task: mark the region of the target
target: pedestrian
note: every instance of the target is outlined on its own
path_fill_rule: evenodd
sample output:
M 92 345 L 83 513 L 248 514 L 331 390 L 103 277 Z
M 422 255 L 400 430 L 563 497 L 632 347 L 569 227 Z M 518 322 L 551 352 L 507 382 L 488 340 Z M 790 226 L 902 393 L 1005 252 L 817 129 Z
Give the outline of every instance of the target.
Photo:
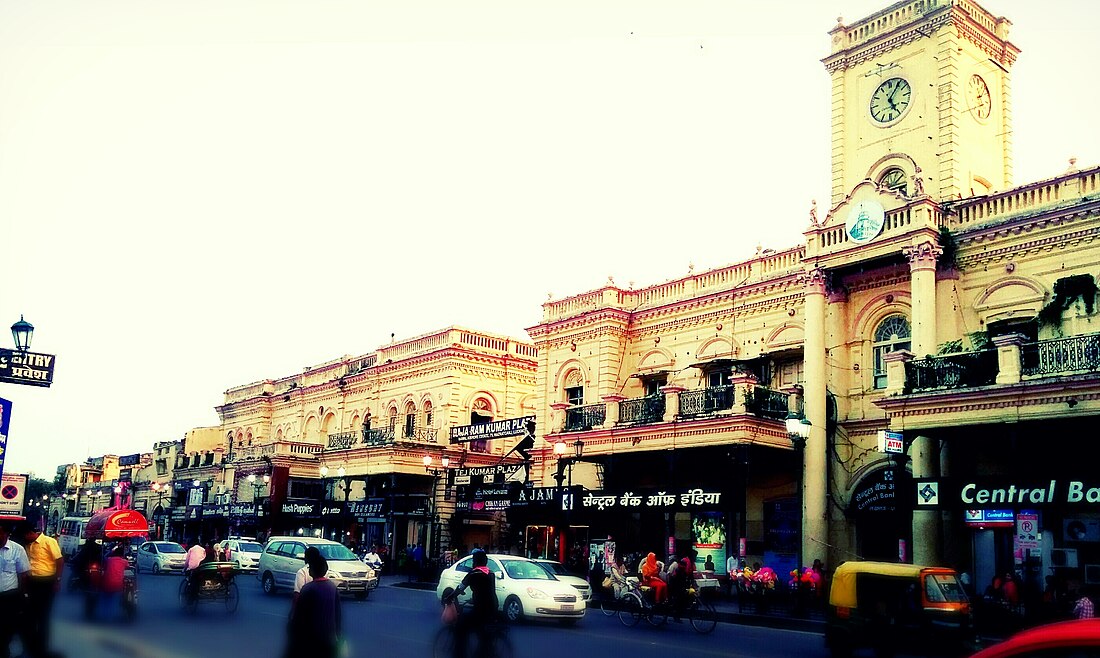
M 423 572 L 424 564 L 424 550 L 422 544 L 418 543 L 412 550 L 412 560 L 416 573 L 418 580 Z
M 735 555 L 730 555 L 726 561 L 727 589 L 728 593 L 731 597 L 734 595 L 736 588 L 736 574 L 739 568 L 739 557 Z
M 655 603 L 660 603 L 664 601 L 667 596 L 667 586 L 660 576 L 661 572 L 656 559 L 655 553 L 649 552 L 641 568 L 642 584 L 653 589 Z
M 341 609 L 338 591 L 333 583 L 326 578 L 328 567 L 327 561 L 318 553 L 307 564 L 311 581 L 305 584 L 292 610 L 286 658 L 336 658 L 339 650 L 341 629 Z
M 207 554 L 206 550 L 196 538 L 192 543 L 186 554 L 184 569 L 184 576 L 188 583 L 188 589 L 191 596 L 195 596 L 198 582 L 193 573 L 206 559 Z
M 1094 618 L 1094 605 L 1086 590 L 1083 587 L 1079 592 L 1079 597 L 1074 606 L 1073 611 L 1073 617 L 1076 619 L 1089 619 Z
M 125 557 L 123 547 L 118 544 L 110 553 L 104 564 L 102 583 L 100 589 L 100 613 L 104 620 L 114 616 L 120 607 L 120 601 L 123 588 L 125 571 L 128 567 L 128 562 Z
M 21 536 L 29 559 L 30 572 L 27 584 L 27 597 L 22 636 L 27 654 L 34 658 L 43 657 L 48 654 L 49 641 L 50 617 L 56 592 L 60 589 L 60 584 L 65 563 L 58 542 L 53 538 L 43 534 L 32 524 L 23 521 L 16 529 L 16 535 Z
M 30 572 L 30 563 L 26 550 L 16 542 L 9 541 L 12 529 L 10 521 L 0 520 L 0 658 L 10 658 L 10 644 L 24 608 L 24 593 L 26 589 L 26 582 Z
M 310 574 L 309 565 L 322 557 L 319 550 L 314 545 L 306 548 L 304 555 L 304 559 L 305 565 L 296 572 L 293 595 L 292 608 L 293 611 L 293 603 L 296 603 L 302 590 L 305 585 L 313 580 Z
M 99 545 L 93 540 L 87 539 L 81 546 L 79 550 L 73 558 L 70 565 L 75 575 L 77 585 L 84 598 L 84 618 L 91 620 L 94 616 L 94 612 L 99 586 L 101 582 L 103 561 Z

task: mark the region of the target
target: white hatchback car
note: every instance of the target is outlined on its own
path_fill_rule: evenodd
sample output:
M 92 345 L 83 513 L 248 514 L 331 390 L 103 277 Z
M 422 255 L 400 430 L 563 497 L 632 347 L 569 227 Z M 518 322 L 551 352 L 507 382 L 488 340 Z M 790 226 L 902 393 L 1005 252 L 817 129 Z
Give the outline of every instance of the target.
M 525 618 L 557 619 L 567 624 L 573 624 L 585 615 L 586 603 L 573 586 L 560 580 L 545 567 L 532 560 L 519 556 L 491 554 L 488 558 L 488 568 L 496 578 L 496 593 L 499 608 L 510 622 L 517 622 Z M 436 594 L 441 600 L 455 590 L 472 567 L 472 557 L 467 556 L 442 572 Z M 467 603 L 471 593 L 467 590 L 459 599 Z
M 184 567 L 186 551 L 180 544 L 174 542 L 158 541 L 149 541 L 142 544 L 136 551 L 136 569 L 139 573 L 144 569 L 155 574 L 167 572 L 182 572 Z
M 257 571 L 263 549 L 262 545 L 255 541 L 242 538 L 225 540 L 218 545 L 224 556 L 223 561 L 233 562 L 238 570 L 249 572 Z
M 551 560 L 538 559 L 534 560 L 550 571 L 560 580 L 574 587 L 581 596 L 582 600 L 586 602 L 591 598 L 591 586 L 587 580 L 568 571 L 562 563 Z

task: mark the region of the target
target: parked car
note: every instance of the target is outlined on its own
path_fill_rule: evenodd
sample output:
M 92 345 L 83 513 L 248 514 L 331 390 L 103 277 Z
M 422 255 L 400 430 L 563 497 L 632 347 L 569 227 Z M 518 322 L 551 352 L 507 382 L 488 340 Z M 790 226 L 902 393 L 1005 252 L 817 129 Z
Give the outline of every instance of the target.
M 155 574 L 166 572 L 183 572 L 186 556 L 186 550 L 179 543 L 164 541 L 146 541 L 139 546 L 136 553 L 137 557 L 135 566 L 138 572 L 144 569 Z
M 263 551 L 263 546 L 255 541 L 241 538 L 224 540 L 218 544 L 217 548 L 222 555 L 222 561 L 233 562 L 238 570 L 248 572 L 258 571 L 260 557 Z
M 537 559 L 536 561 L 542 566 L 550 571 L 557 579 L 574 587 L 581 595 L 582 600 L 586 602 L 591 598 L 592 589 L 587 580 L 570 572 L 562 563 L 551 560 Z
M 533 560 L 516 556 L 492 554 L 488 556 L 488 568 L 496 578 L 496 592 L 499 608 L 510 622 L 516 622 L 529 618 L 557 619 L 566 624 L 574 624 L 585 615 L 586 605 L 576 588 L 558 578 L 546 567 Z M 437 589 L 437 595 L 441 601 L 455 590 L 472 567 L 472 557 L 467 556 L 442 572 Z M 470 593 L 468 589 L 458 600 L 465 602 L 469 601 Z
M 1100 654 L 1100 619 L 1094 618 L 1060 622 L 1044 625 L 1021 632 L 1005 641 L 978 652 L 971 658 L 1035 658 L 1041 656 L 1064 658 L 1097 658 Z
M 308 546 L 316 547 L 329 563 L 327 578 L 333 582 L 341 593 L 352 594 L 362 601 L 379 585 L 378 576 L 372 568 L 361 562 L 355 554 L 340 543 L 317 538 L 284 536 L 269 538 L 259 559 L 258 575 L 265 593 L 273 594 L 280 588 L 293 589 L 296 572 L 304 566 L 304 553 Z

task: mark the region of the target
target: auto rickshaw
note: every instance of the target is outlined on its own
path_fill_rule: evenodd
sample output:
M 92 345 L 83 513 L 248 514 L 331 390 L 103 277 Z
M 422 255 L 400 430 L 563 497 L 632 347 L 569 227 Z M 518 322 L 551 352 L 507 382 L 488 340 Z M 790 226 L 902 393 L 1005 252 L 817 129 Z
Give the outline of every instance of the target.
M 147 538 L 149 526 L 147 519 L 138 511 L 129 509 L 108 509 L 97 513 L 90 518 L 85 527 L 84 536 L 85 540 L 98 540 L 106 547 L 109 543 L 118 542 L 123 545 L 129 565 L 124 574 L 121 606 L 128 619 L 133 619 L 137 612 L 137 589 L 135 559 L 131 551 L 133 538 Z
M 841 563 L 832 577 L 826 620 L 825 642 L 834 657 L 850 656 L 857 649 L 872 648 L 878 656 L 891 656 L 900 648 L 909 653 L 960 655 L 974 649 L 970 604 L 954 569 L 920 566 L 907 564 L 859 561 Z

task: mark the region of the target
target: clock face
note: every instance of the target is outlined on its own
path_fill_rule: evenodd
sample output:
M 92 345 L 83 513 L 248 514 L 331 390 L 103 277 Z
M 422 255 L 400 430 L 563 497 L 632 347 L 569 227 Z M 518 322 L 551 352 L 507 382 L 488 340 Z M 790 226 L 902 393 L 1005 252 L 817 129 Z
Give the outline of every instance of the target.
M 909 105 L 911 100 L 912 91 L 908 82 L 902 78 L 891 78 L 880 84 L 871 97 L 869 109 L 872 117 L 875 121 L 885 124 L 893 122 L 900 118 Z
M 975 118 L 984 120 L 990 116 L 992 103 L 991 96 L 986 82 L 978 75 L 973 75 L 968 82 L 967 91 L 968 107 Z

